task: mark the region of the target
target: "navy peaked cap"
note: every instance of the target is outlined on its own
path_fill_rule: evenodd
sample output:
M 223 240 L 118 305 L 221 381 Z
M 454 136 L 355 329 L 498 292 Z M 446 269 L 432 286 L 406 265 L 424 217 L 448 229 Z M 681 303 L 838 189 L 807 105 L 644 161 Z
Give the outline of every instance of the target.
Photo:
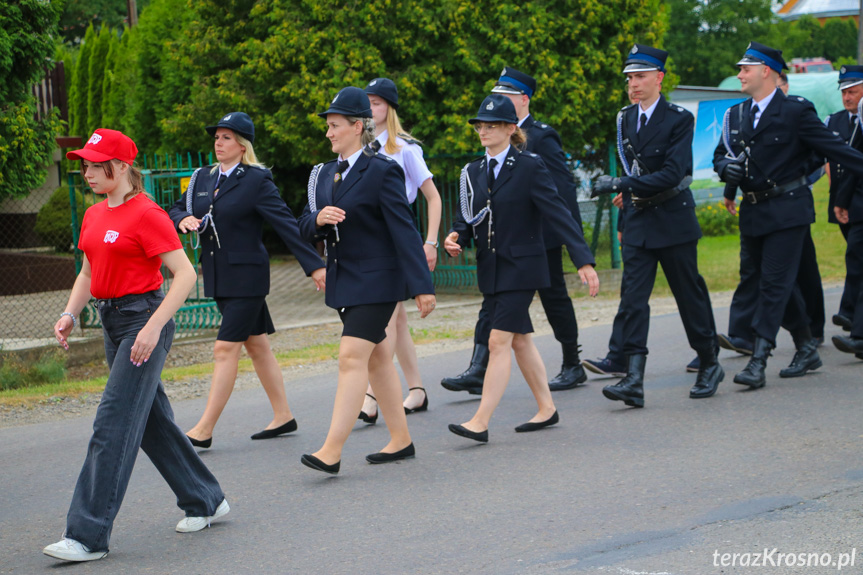
M 368 97 L 364 90 L 356 87 L 346 87 L 339 91 L 335 98 L 331 102 L 328 109 L 324 112 L 317 114 L 324 118 L 329 114 L 339 114 L 350 117 L 371 118 L 372 114 Z
M 666 51 L 642 44 L 634 44 L 627 57 L 624 68 L 623 73 L 653 71 L 665 72 L 665 65 L 668 55 Z
M 374 78 L 365 88 L 365 93 L 369 95 L 375 95 L 380 97 L 390 104 L 394 109 L 398 109 L 398 94 L 396 86 L 394 82 L 387 78 Z
M 838 78 L 839 85 L 839 89 L 843 90 L 863 83 L 863 66 L 859 65 L 843 65 L 840 69 L 839 80 Z
M 476 117 L 470 119 L 468 123 L 473 124 L 479 122 L 504 122 L 514 124 L 518 124 L 518 118 L 513 104 L 511 100 L 503 95 L 493 93 L 485 98 L 480 106 Z
M 211 136 L 215 136 L 216 132 L 218 128 L 227 128 L 232 130 L 246 139 L 250 142 L 254 142 L 255 131 L 253 122 L 247 114 L 242 112 L 231 112 L 220 119 L 217 125 L 207 126 L 206 130 Z
M 504 67 L 497 82 L 491 92 L 493 93 L 519 95 L 525 93 L 528 97 L 532 97 L 536 90 L 536 80 L 532 77 L 511 67 Z
M 762 64 L 781 74 L 782 70 L 788 68 L 781 51 L 753 41 L 749 43 L 746 51 L 743 57 L 737 64 L 738 66 L 745 65 L 753 65 Z

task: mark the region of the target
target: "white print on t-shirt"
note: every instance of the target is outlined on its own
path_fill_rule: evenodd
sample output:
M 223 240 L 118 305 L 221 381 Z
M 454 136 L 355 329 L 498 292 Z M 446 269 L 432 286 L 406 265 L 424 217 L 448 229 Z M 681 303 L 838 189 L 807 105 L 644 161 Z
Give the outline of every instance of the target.
M 119 232 L 111 230 L 108 230 L 104 238 L 104 243 L 113 243 L 117 240 L 119 236 Z

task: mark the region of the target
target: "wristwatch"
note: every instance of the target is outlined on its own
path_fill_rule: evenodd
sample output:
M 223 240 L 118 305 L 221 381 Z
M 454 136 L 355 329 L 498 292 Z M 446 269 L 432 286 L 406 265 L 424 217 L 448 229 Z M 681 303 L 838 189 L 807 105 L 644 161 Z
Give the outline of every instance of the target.
M 425 243 L 426 244 L 432 245 L 435 249 L 439 248 L 439 242 L 437 241 L 431 242 L 433 241 L 426 240 Z

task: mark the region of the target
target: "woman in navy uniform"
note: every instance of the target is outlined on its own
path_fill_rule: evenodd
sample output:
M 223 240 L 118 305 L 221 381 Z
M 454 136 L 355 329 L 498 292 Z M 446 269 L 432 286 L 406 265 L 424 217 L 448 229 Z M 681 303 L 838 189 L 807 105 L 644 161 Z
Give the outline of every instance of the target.
M 517 433 L 533 431 L 558 423 L 559 419 L 549 388 L 545 367 L 530 335 L 533 331 L 529 314 L 529 307 L 536 290 L 548 287 L 550 279 L 543 232 L 547 224 L 564 242 L 583 282 L 589 284 L 592 297 L 598 293 L 599 282 L 593 257 L 576 222 L 563 199 L 558 194 L 551 176 L 540 156 L 529 152 L 520 152 L 518 147 L 524 143 L 524 134 L 518 127 L 518 118 L 512 102 L 504 95 L 492 94 L 483 101 L 476 116 L 469 121 L 475 128 L 486 151 L 484 157 L 465 166 L 462 173 L 459 217 L 445 240 L 445 250 L 455 258 L 473 238 L 477 247 L 477 266 L 478 286 L 484 297 L 483 307 L 488 311 L 491 330 L 489 337 L 489 361 L 484 380 L 480 405 L 474 416 L 464 424 L 448 426 L 453 433 L 481 442 L 488 442 L 489 421 L 503 395 L 510 377 L 512 350 L 538 405 L 538 412 L 530 421 L 516 428 Z
M 406 196 L 410 205 L 416 200 L 418 191 L 423 194 L 427 205 L 427 221 L 425 242 L 423 246 L 429 270 L 433 272 L 437 261 L 438 233 L 441 218 L 442 200 L 423 157 L 423 151 L 419 141 L 414 138 L 402 127 L 397 110 L 399 106 L 397 89 L 394 82 L 387 78 L 374 78 L 364 89 L 369 98 L 374 121 L 376 138 L 371 145 L 372 149 L 395 160 L 404 171 Z M 396 355 L 409 389 L 403 403 L 407 414 L 426 411 L 428 407 L 428 396 L 423 386 L 414 345 L 408 325 L 405 306 L 400 301 L 387 329 L 387 337 L 394 341 Z M 377 408 L 375 399 L 369 386 L 364 406 L 358 418 L 373 424 L 377 419 Z
M 525 149 L 541 157 L 553 180 L 557 192 L 565 201 L 577 224 L 581 229 L 581 218 L 578 205 L 577 188 L 573 175 L 567 164 L 560 137 L 554 128 L 536 119 L 530 111 L 530 103 L 537 88 L 536 79 L 511 67 L 505 67 L 491 92 L 506 95 L 514 105 L 520 129 L 525 133 L 526 141 Z M 539 290 L 540 300 L 556 340 L 560 343 L 562 351 L 561 371 L 548 382 L 552 391 L 571 389 L 586 381 L 587 377 L 580 363 L 578 339 L 578 327 L 572 303 L 567 290 L 562 263 L 562 252 L 563 240 L 546 226 L 543 233 L 550 276 L 549 286 Z M 488 361 L 488 340 L 490 329 L 488 321 L 488 310 L 482 308 L 479 314 L 474 337 L 474 352 L 468 369 L 457 376 L 444 378 L 441 383 L 444 388 L 453 391 L 467 391 L 472 394 L 481 394 L 483 379 Z
M 223 316 L 214 349 L 214 371 L 206 407 L 201 419 L 187 434 L 195 447 L 211 447 L 214 428 L 231 394 L 236 378 L 241 350 L 244 346 L 274 410 L 274 418 L 264 430 L 253 435 L 251 439 L 266 439 L 297 430 L 297 425 L 287 402 L 281 369 L 271 349 L 268 335 L 275 331 L 265 300 L 270 284 L 269 256 L 262 242 L 262 227 L 265 220 L 273 227 L 320 290 L 325 286 L 323 263 L 312 247 L 301 239 L 295 218 L 280 196 L 270 173 L 256 158 L 253 147 L 254 126 L 249 116 L 241 112 L 234 112 L 224 116 L 217 124 L 205 129 L 215 140 L 215 154 L 219 163 L 197 171 L 189 188 L 168 212 L 180 233 L 196 232 L 201 246 L 200 261 L 204 278 L 204 295 L 214 298 Z
M 737 214 L 735 192 L 738 185 L 743 194 L 739 222 L 741 242 L 741 283 L 752 275 L 758 286 L 757 306 L 751 321 L 753 353 L 745 369 L 734 377 L 735 383 L 755 388 L 764 387 L 767 358 L 775 346 L 780 324 L 790 330 L 797 350 L 789 367 L 779 373 L 781 377 L 798 377 L 822 365 L 810 328 L 804 302 L 796 282 L 806 232 L 815 217 L 813 200 L 808 178 L 811 157 L 814 152 L 858 175 L 863 175 L 863 154 L 851 148 L 820 121 L 811 102 L 801 97 L 787 97 L 776 86 L 780 72 L 787 67 L 780 51 L 752 41 L 738 64 L 742 90 L 751 98 L 728 109 L 723 137 L 714 153 L 714 168 L 726 185 L 725 204 L 730 213 Z
M 416 228 L 406 199 L 404 173 L 396 161 L 372 151 L 368 146 L 374 139 L 374 123 L 368 97 L 361 88 L 349 87 L 340 91 L 325 112 L 318 114 L 327 120 L 327 137 L 339 159 L 315 167 L 309 181 L 309 203 L 299 221 L 302 236 L 309 242 L 324 241 L 327 252 L 326 305 L 337 309 L 344 325 L 339 350 L 339 374 L 330 429 L 323 447 L 313 454 L 302 455 L 302 464 L 331 475 L 339 472 L 343 447 L 362 407 L 366 384 L 370 381 L 391 436 L 390 442 L 379 452 L 365 457 L 371 463 L 384 463 L 413 457 L 415 453 L 402 403 L 400 382 L 392 359 L 394 350 L 385 330 L 399 301 L 409 292 L 424 318 L 435 306 L 434 290 L 420 235 Z
M 628 359 L 627 374 L 619 383 L 604 387 L 603 393 L 608 399 L 622 401 L 629 406 L 644 407 L 643 381 L 646 360 L 649 319 L 649 300 L 654 284 L 657 266 L 661 264 L 677 303 L 689 343 L 698 355 L 698 373 L 690 398 L 705 398 L 714 395 L 725 374 L 717 360 L 716 332 L 708 289 L 698 270 L 696 245 L 702 233 L 695 215 L 695 203 L 691 192 L 693 115 L 681 107 L 669 104 L 660 93 L 667 52 L 637 43 L 629 54 L 623 71 L 634 96 L 639 102 L 623 109 L 619 118 L 618 145 L 626 176 L 621 178 L 600 177 L 595 187 L 595 193 L 624 193 L 623 254 L 624 268 L 619 313 L 624 314 L 623 327 L 624 352 Z

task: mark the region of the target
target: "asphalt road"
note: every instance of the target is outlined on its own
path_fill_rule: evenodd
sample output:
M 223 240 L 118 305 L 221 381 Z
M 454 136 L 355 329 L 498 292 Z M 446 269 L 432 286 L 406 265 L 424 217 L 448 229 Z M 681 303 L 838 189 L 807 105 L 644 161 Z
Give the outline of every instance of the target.
M 695 401 L 687 397 L 695 376 L 682 369 L 692 357 L 676 314 L 652 318 L 645 409 L 633 410 L 600 395 L 603 380 L 592 379 L 583 388 L 554 394 L 562 418 L 559 426 L 532 434 L 515 434 L 512 428 L 533 416 L 535 405 L 517 369 L 492 423 L 489 445 L 479 445 L 447 432 L 447 424 L 467 421 L 477 404 L 475 399 L 443 390 L 436 382 L 466 366 L 469 350 L 421 359 L 432 409 L 408 417 L 418 454 L 414 460 L 383 466 L 368 466 L 363 458 L 388 442 L 382 420 L 374 428 L 358 423 L 345 450 L 340 476 L 329 477 L 300 465 L 300 454 L 315 451 L 323 441 L 330 418 L 336 373 L 288 383 L 288 396 L 301 427 L 295 435 L 254 443 L 247 437 L 269 421 L 268 403 L 261 389 L 235 393 L 217 429 L 213 448 L 201 454 L 225 489 L 233 511 L 209 529 L 196 534 L 176 534 L 173 527 L 182 516 L 171 493 L 144 455 L 140 458 L 115 526 L 108 558 L 88 564 L 64 565 L 40 554 L 43 546 L 58 540 L 90 432 L 90 418 L 0 430 L 0 573 L 316 574 L 369 573 L 501 574 L 592 573 L 631 575 L 741 573 L 833 573 L 854 554 L 854 566 L 843 566 L 842 573 L 863 573 L 863 421 L 863 363 L 829 345 L 820 348 L 825 367 L 802 379 L 780 380 L 777 373 L 794 355 L 786 333 L 768 366 L 768 387 L 752 392 L 730 382 L 747 360 L 724 351 L 721 357 L 727 376 L 715 398 Z M 581 337 L 587 358 L 603 355 L 610 326 L 583 329 Z M 177 421 L 186 429 L 196 421 L 205 401 L 201 399 L 175 403 Z M 559 360 L 559 349 L 550 335 L 536 340 L 551 372 Z M 830 566 L 787 566 L 813 560 L 812 553 Z M 838 291 L 829 291 L 827 310 L 838 307 Z M 727 326 L 727 309 L 716 309 L 717 325 Z M 840 332 L 831 324 L 827 337 Z

